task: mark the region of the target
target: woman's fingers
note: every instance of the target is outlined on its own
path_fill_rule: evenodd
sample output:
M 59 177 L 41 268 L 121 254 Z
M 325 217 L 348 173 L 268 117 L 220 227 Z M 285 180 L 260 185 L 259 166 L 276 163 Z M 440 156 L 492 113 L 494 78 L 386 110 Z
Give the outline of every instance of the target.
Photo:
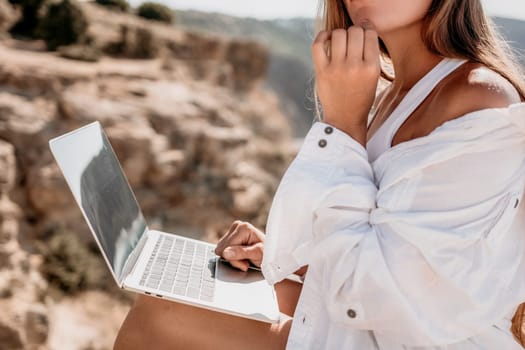
M 363 62 L 364 33 L 364 29 L 358 26 L 352 26 L 347 29 L 347 46 L 346 50 L 347 50 L 346 54 L 347 58 L 346 59 L 348 62 L 357 64 Z
M 249 266 L 249 262 L 244 260 L 232 260 L 228 262 L 230 263 L 230 265 L 238 269 L 246 272 L 248 270 Z
M 368 24 L 368 26 L 365 30 L 364 35 L 364 52 L 363 57 L 365 62 L 368 62 L 380 65 L 380 51 L 378 35 L 375 29 L 372 24 Z
M 261 261 L 263 254 L 263 243 L 259 243 L 249 246 L 230 246 L 226 248 L 223 252 L 223 257 L 228 260 L 243 260 L 247 259 L 253 262 Z
M 255 245 L 259 243 L 262 245 L 264 241 L 264 233 L 260 231 L 250 223 L 238 220 L 236 220 L 230 227 L 228 231 L 219 241 L 215 249 L 215 253 L 220 256 L 224 256 L 224 251 L 227 247 L 238 246 L 242 246 L 249 247 Z
M 247 229 L 246 224 L 239 220 L 235 220 L 232 224 L 227 232 L 219 241 L 214 252 L 218 255 L 222 255 L 223 250 L 227 247 L 231 245 L 239 245 L 248 240 L 250 234 Z
M 224 249 L 223 254 L 224 259 L 228 260 L 232 266 L 236 267 L 244 271 L 247 271 L 249 264 L 250 260 L 254 265 L 259 266 L 261 265 L 263 254 L 263 243 L 258 243 L 250 246 L 230 246 Z
M 331 32 L 325 31 L 320 31 L 312 44 L 312 53 L 315 66 L 321 68 L 326 66 L 333 62 L 342 62 L 347 61 L 351 63 L 359 63 L 363 61 L 371 61 L 379 63 L 379 57 L 380 53 L 378 36 L 372 23 L 367 22 L 360 26 L 350 26 L 347 30 L 341 29 L 336 29 Z M 330 48 L 330 56 L 326 51 L 327 43 Z
M 331 53 L 330 62 L 341 63 L 346 60 L 347 48 L 347 31 L 343 29 L 336 29 L 332 31 L 331 40 Z
M 331 32 L 325 31 L 324 30 L 319 32 L 314 41 L 312 45 L 312 55 L 314 63 L 316 67 L 321 68 L 325 67 L 329 63 L 329 59 L 328 54 L 326 50 L 326 46 L 328 41 L 331 37 Z
M 225 235 L 222 236 L 217 244 L 215 249 L 215 253 L 218 255 L 222 255 L 222 250 L 229 245 L 229 241 L 231 238 L 231 233 L 234 232 L 238 224 L 237 220 L 232 223 L 232 224 L 228 230 Z

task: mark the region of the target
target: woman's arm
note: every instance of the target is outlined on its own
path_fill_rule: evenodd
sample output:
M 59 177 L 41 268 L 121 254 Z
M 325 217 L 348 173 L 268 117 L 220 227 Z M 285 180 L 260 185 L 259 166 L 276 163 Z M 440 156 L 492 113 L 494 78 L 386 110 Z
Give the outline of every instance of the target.
M 394 341 L 413 346 L 443 345 L 463 340 L 492 325 L 522 301 L 524 284 L 517 274 L 525 271 L 524 233 L 509 229 L 517 212 L 525 183 L 525 130 L 508 121 L 506 114 L 513 113 L 515 122 L 521 123 L 525 115 L 525 107 L 509 109 L 496 109 L 470 114 L 449 123 L 432 134 L 393 154 L 376 175 L 379 188 L 374 191 L 375 181 L 362 146 L 342 131 L 335 129 L 329 134 L 324 134 L 325 123 L 316 123 L 305 140 L 305 144 L 283 179 L 269 217 L 266 243 L 272 248 L 263 264 L 264 275 L 275 281 L 280 278 L 280 271 L 309 265 L 305 283 L 317 287 L 333 320 L 352 328 L 371 330 Z M 313 210 L 298 219 L 285 210 L 313 199 Z M 333 148 L 315 148 L 319 137 L 326 137 Z M 292 230 L 312 225 L 311 231 L 301 236 Z

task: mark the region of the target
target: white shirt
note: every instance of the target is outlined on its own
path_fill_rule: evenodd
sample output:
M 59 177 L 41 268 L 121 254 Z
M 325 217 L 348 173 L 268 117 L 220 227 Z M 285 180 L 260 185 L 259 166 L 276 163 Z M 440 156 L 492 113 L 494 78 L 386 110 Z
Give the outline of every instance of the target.
M 288 349 L 522 349 L 510 334 L 510 320 L 517 306 L 525 300 L 525 215 L 521 201 L 525 187 L 525 102 L 504 108 L 491 108 L 478 111 L 447 121 L 427 135 L 400 143 L 388 149 L 370 164 L 366 149 L 346 133 L 323 122 L 314 122 L 299 151 L 282 178 L 273 200 L 268 217 L 262 270 L 268 282 L 273 285 L 304 265 L 309 265 L 287 343 Z

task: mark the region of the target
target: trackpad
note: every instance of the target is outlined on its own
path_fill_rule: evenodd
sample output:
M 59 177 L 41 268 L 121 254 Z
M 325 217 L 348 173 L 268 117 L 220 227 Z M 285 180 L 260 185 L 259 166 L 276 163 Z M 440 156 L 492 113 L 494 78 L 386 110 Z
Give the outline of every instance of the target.
M 279 312 L 273 287 L 268 284 L 261 272 L 253 269 L 249 269 L 245 272 L 232 267 L 228 262 L 217 261 L 215 300 L 229 309 L 235 310 L 240 313 L 248 315 L 257 315 L 272 319 L 278 319 Z
M 264 281 L 264 277 L 261 272 L 254 269 L 249 269 L 245 272 L 236 268 L 232 267 L 228 262 L 224 262 L 220 259 L 218 262 L 216 279 L 222 281 L 232 283 L 242 283 L 240 284 L 252 283 L 260 281 Z

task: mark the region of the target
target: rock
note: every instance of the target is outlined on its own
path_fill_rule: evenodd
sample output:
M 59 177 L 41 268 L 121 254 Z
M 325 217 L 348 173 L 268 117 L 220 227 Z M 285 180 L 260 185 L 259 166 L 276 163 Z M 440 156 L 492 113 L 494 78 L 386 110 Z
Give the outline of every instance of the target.
M 17 205 L 10 200 L 8 196 L 4 193 L 5 194 L 0 194 L 0 254 L 4 251 L 8 243 L 13 239 L 17 237 L 19 227 L 18 220 L 22 217 L 20 209 Z
M 158 152 L 153 154 L 153 163 L 151 171 L 148 175 L 148 182 L 157 186 L 168 182 L 177 180 L 180 176 L 185 166 L 186 157 L 184 152 L 180 150 L 169 150 Z
M 26 341 L 32 344 L 44 344 L 47 340 L 49 329 L 49 322 L 47 312 L 48 312 L 47 308 L 42 305 L 37 304 L 27 311 L 25 317 L 25 323 Z
M 101 52 L 95 47 L 87 45 L 73 44 L 75 45 L 62 46 L 58 48 L 58 52 L 60 56 L 66 58 L 76 60 L 91 62 L 97 62 L 101 57 Z
M 72 196 L 65 180 L 57 165 L 53 163 L 49 163 L 42 166 L 35 166 L 30 168 L 28 172 L 27 184 L 28 198 L 33 208 L 42 213 L 57 211 L 62 211 L 74 205 Z
M 12 245 L 8 244 L 18 235 L 18 221 L 21 216 L 20 210 L 17 205 L 12 202 L 8 196 L 15 184 L 16 168 L 16 164 L 14 151 L 14 147 L 9 143 L 0 140 L 0 169 L 4 169 L 0 174 L 0 266 L 7 266 Z
M 47 285 L 38 271 L 39 267 L 39 260 L 32 257 L 22 249 L 19 243 L 19 221 L 23 216 L 23 212 L 5 194 L 0 194 L 0 308 L 2 312 L 0 316 L 0 349 L 30 349 L 37 348 L 45 343 L 48 333 L 47 320 L 47 308 L 40 300 L 42 291 L 46 289 Z
M 229 163 L 234 162 L 244 151 L 247 144 L 252 136 L 251 132 L 245 128 L 239 127 L 230 128 L 226 127 L 211 127 L 211 126 L 202 130 L 196 141 L 197 143 L 199 161 L 206 163 L 210 167 L 224 168 Z
M 185 32 L 182 37 L 176 38 L 173 40 L 168 40 L 166 43 L 169 50 L 175 58 L 187 60 L 201 60 L 205 61 L 214 60 L 220 60 L 223 56 L 227 41 L 228 40 L 212 36 L 203 33 L 189 32 Z
M 101 49 L 107 53 L 118 56 L 133 58 L 140 58 L 140 59 L 157 57 L 161 48 L 161 44 L 156 36 L 152 32 L 150 29 L 142 27 L 137 27 L 121 24 L 119 29 L 120 33 L 120 36 L 117 41 L 111 42 Z
M 146 110 L 142 107 L 135 104 L 128 103 L 120 99 L 114 99 L 108 98 L 104 90 L 109 89 L 118 88 L 118 86 L 113 86 L 107 87 L 103 85 L 99 86 L 89 84 L 88 87 L 94 90 L 89 94 L 84 84 L 83 89 L 78 88 L 74 88 L 62 93 L 61 100 L 64 106 L 67 106 L 68 114 L 67 118 L 73 122 L 67 125 L 70 130 L 95 121 L 100 121 L 102 125 L 109 126 L 116 124 L 123 124 L 130 123 L 139 129 L 148 127 Z M 106 98 L 102 97 L 106 95 Z
M 0 324 L 0 343 L 3 349 L 16 350 L 24 348 L 19 332 L 15 329 L 8 326 L 4 324 Z
M 53 119 L 55 114 L 56 108 L 55 103 L 41 98 L 30 100 L 17 95 L 4 92 L 0 92 L 0 138 L 5 140 L 13 145 L 17 149 L 24 149 L 24 153 L 18 154 L 20 162 L 27 163 L 32 163 L 42 158 L 42 154 L 48 149 L 41 148 L 40 145 L 45 144 L 51 136 L 48 127 Z
M 0 0 L 0 33 L 4 33 L 8 31 L 13 24 L 17 22 L 21 14 L 13 8 L 9 1 L 5 0 Z
M 254 84 L 262 79 L 268 68 L 269 58 L 269 54 L 267 49 L 257 42 L 249 41 L 232 40 L 227 47 L 225 57 L 226 61 L 230 63 L 233 68 L 233 72 L 234 89 L 242 91 L 250 90 Z
M 268 199 L 268 195 L 263 185 L 255 183 L 250 183 L 246 184 L 244 190 L 240 191 L 235 191 L 233 195 L 233 211 L 236 216 L 254 216 L 257 212 L 263 205 Z
M 0 169 L 4 169 L 0 174 L 0 195 L 6 193 L 13 188 L 15 179 L 16 171 L 16 167 L 14 151 L 14 147 L 10 144 L 4 141 L 0 140 Z
M 109 127 L 105 130 L 119 160 L 126 176 L 132 187 L 138 186 L 144 182 L 147 176 L 147 173 L 152 165 L 153 151 L 153 140 L 157 138 L 162 138 L 162 136 L 156 134 L 151 128 L 126 123 L 122 123 L 114 126 Z M 157 150 L 162 152 L 162 148 Z M 161 143 L 166 145 L 166 142 Z

